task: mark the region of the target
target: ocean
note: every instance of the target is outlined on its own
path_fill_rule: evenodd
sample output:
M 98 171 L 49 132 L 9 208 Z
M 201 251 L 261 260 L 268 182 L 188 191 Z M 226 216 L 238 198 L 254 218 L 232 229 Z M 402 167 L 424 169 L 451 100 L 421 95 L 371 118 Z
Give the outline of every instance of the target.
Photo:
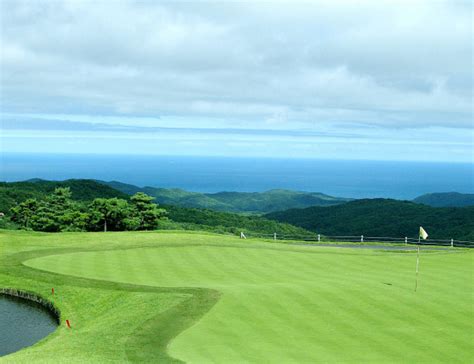
M 285 189 L 320 192 L 335 196 L 357 198 L 373 198 L 378 197 L 402 199 L 412 199 L 422 194 L 434 192 L 449 192 L 474 193 L 474 164 L 447 163 L 325 160 L 210 157 L 158 156 L 139 156 L 20 154 L 2 153 L 0 157 L 0 181 L 17 181 L 35 178 L 58 180 L 73 178 L 89 178 L 109 181 L 114 180 L 135 185 L 185 189 L 190 191 L 203 192 L 236 191 L 255 192 L 273 189 Z

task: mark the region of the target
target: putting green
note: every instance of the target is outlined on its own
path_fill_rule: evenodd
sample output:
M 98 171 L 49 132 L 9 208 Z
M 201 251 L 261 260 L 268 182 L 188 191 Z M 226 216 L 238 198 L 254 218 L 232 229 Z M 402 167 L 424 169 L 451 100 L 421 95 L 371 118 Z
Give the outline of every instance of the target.
M 254 245 L 237 243 L 229 246 L 207 245 L 160 246 L 148 248 L 86 252 L 47 256 L 26 261 L 25 265 L 35 268 L 68 275 L 126 283 L 164 287 L 199 287 L 212 288 L 223 292 L 220 300 L 199 322 L 175 338 L 167 348 L 171 356 L 190 363 L 215 362 L 454 362 L 469 363 L 474 355 L 473 345 L 472 253 L 430 253 L 421 255 L 419 290 L 414 293 L 414 276 L 415 254 L 332 248 L 312 248 L 260 243 Z

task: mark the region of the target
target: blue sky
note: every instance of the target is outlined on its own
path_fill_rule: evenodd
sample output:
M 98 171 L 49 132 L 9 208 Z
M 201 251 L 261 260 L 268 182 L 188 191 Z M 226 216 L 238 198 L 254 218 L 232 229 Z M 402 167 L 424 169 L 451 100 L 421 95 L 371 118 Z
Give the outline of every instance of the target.
M 474 131 L 472 101 L 472 1 L 378 1 L 246 2 L 56 1 L 5 1 L 1 1 L 1 152 L 187 155 L 345 159 L 406 160 L 473 162 Z

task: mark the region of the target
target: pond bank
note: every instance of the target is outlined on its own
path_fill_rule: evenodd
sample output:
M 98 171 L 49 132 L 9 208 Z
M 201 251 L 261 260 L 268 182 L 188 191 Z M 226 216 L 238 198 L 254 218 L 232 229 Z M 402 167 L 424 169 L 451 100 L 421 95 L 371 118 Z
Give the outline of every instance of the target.
M 55 307 L 53 303 L 34 293 L 10 288 L 0 288 L 0 357 L 17 351 L 35 344 L 56 330 L 60 322 L 60 311 Z

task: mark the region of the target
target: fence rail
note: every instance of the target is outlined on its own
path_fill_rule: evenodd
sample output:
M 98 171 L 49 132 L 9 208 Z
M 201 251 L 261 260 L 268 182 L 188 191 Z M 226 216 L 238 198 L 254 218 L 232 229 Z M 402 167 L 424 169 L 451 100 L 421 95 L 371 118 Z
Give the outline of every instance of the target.
M 276 240 L 315 242 L 323 243 L 326 242 L 340 242 L 363 243 L 374 242 L 412 245 L 416 244 L 438 246 L 459 247 L 474 248 L 474 242 L 462 240 L 450 239 L 429 239 L 420 241 L 416 238 L 402 237 L 374 237 L 362 235 L 344 236 L 330 236 L 318 234 L 310 235 L 290 235 L 274 233 L 272 234 L 249 234 L 242 232 L 241 234 L 241 238 L 260 238 Z

